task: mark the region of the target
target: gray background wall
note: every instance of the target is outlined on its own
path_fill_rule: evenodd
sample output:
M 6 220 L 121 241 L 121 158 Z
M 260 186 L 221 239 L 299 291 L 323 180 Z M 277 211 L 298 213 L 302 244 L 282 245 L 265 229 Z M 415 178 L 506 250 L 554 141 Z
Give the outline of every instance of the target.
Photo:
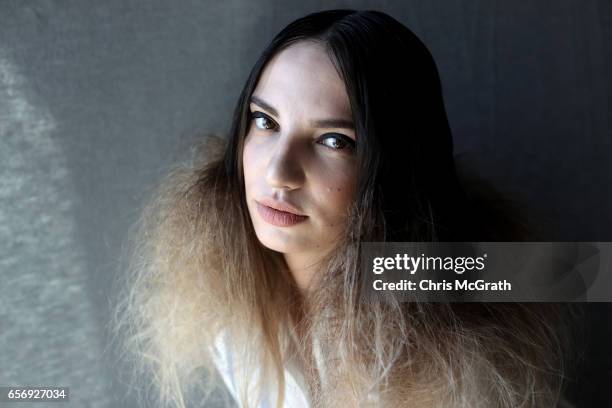
M 134 406 L 134 396 L 126 396 L 115 366 L 110 363 L 114 350 L 108 348 L 109 292 L 123 239 L 151 186 L 172 163 L 187 157 L 190 145 L 205 131 L 227 131 L 231 111 L 249 70 L 266 43 L 288 22 L 309 12 L 327 8 L 371 8 L 388 12 L 411 28 L 430 48 L 439 66 L 457 155 L 480 174 L 524 202 L 539 219 L 550 240 L 612 241 L 612 178 L 611 75 L 612 2 L 600 1 L 521 2 L 512 0 L 394 1 L 170 1 L 109 0 L 101 2 L 1 0 L 0 9 L 0 385 L 70 385 L 72 406 L 111 407 Z M 587 310 L 590 334 L 584 349 L 585 361 L 571 391 L 581 407 L 606 406 L 608 387 L 612 378 L 612 358 L 606 346 L 612 338 L 611 304 L 590 304 Z

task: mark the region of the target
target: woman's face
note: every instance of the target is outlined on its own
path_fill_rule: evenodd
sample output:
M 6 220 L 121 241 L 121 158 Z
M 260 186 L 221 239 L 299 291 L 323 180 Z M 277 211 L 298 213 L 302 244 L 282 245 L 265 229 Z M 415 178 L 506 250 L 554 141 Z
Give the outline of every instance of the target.
M 310 280 L 307 269 L 332 247 L 345 227 L 347 211 L 353 199 L 356 185 L 355 134 L 350 107 L 344 84 L 322 45 L 311 42 L 298 42 L 280 52 L 267 64 L 250 99 L 251 124 L 246 137 L 243 154 L 243 164 L 247 205 L 257 237 L 264 246 L 283 254 L 299 286 L 306 286 Z

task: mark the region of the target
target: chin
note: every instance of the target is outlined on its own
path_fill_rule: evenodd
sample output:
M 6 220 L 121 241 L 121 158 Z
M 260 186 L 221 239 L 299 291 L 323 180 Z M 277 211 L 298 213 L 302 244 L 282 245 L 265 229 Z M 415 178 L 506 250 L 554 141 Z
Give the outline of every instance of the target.
M 295 242 L 295 240 L 281 234 L 276 231 L 256 231 L 257 238 L 261 244 L 267 248 L 277 252 L 283 253 L 287 253 L 298 252 L 304 249 L 305 245 L 301 245 Z
M 280 253 L 286 253 L 295 252 L 297 248 L 293 245 L 284 240 L 276 238 L 272 238 L 267 236 L 261 237 L 260 238 L 258 234 L 258 238 L 261 244 L 267 248 Z

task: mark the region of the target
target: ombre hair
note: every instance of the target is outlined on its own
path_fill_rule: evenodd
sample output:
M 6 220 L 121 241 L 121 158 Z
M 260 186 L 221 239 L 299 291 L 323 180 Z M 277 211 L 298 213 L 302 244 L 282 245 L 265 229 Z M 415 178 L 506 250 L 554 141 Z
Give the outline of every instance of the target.
M 482 199 L 459 181 L 454 163 L 452 138 L 445 110 L 437 67 L 429 51 L 409 29 L 385 13 L 374 11 L 334 10 L 314 13 L 292 22 L 275 37 L 256 62 L 239 97 L 228 137 L 203 141 L 190 163 L 178 167 L 163 181 L 146 208 L 135 231 L 130 266 L 121 281 L 122 290 L 113 327 L 135 363 L 136 375 L 154 385 L 164 406 L 186 407 L 186 393 L 197 384 L 210 391 L 221 384 L 210 350 L 222 336 L 245 367 L 244 376 L 257 372 L 257 377 L 277 383 L 279 403 L 283 402 L 285 353 L 291 341 L 304 364 L 304 376 L 315 407 L 368 406 L 368 396 L 376 395 L 376 407 L 554 407 L 562 391 L 568 347 L 568 311 L 558 304 L 361 302 L 359 289 L 363 279 L 359 262 L 359 243 L 369 241 L 510 241 L 531 239 L 525 226 L 513 213 Z M 263 246 L 257 239 L 246 205 L 242 161 L 243 142 L 250 125 L 248 101 L 266 64 L 281 50 L 304 40 L 322 44 L 346 86 L 355 125 L 358 170 L 356 198 L 347 215 L 346 232 L 320 264 L 312 290 L 306 295 L 298 290 L 282 255 Z M 314 344 L 322 357 L 316 364 L 312 358 Z M 244 406 L 248 406 L 247 395 L 242 395 Z

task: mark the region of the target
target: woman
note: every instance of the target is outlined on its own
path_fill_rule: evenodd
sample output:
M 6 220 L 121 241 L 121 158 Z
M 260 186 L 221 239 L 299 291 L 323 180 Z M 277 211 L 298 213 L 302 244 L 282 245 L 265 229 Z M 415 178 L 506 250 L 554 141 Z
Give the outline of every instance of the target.
M 253 68 L 238 101 L 229 138 L 217 148 L 207 143 L 192 165 L 173 171 L 144 215 L 125 300 L 119 309 L 117 330 L 130 329 L 125 345 L 136 352 L 143 370 L 151 370 L 163 401 L 185 407 L 184 392 L 199 379 L 208 378 L 207 390 L 223 380 L 240 406 L 393 407 L 554 407 L 559 403 L 568 337 L 564 332 L 565 310 L 554 304 L 469 304 L 362 302 L 360 291 L 359 243 L 369 241 L 470 241 L 527 239 L 522 225 L 467 193 L 455 173 L 451 138 L 435 63 L 424 45 L 409 29 L 382 12 L 334 10 L 311 14 L 288 25 L 273 39 Z

